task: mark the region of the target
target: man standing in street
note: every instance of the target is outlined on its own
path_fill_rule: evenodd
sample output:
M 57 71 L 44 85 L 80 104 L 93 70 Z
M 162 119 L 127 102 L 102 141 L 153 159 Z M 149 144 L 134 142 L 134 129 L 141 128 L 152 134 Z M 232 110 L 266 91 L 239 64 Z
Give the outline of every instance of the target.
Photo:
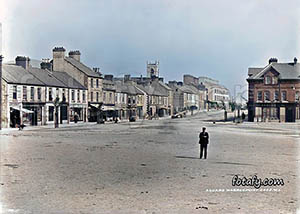
M 205 130 L 207 129 L 204 127 L 203 126 L 202 131 L 199 135 L 200 152 L 200 159 L 202 159 L 203 153 L 203 149 L 204 151 L 204 157 L 206 160 L 207 156 L 207 148 L 209 141 L 209 136 L 207 132 Z

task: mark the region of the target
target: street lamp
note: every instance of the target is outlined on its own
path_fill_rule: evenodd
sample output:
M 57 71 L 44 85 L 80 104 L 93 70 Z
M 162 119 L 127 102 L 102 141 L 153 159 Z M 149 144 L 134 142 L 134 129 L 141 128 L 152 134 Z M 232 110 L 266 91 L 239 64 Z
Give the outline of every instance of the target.
M 97 114 L 97 124 L 104 124 L 103 115 L 102 109 L 103 103 L 104 102 L 100 102 L 98 107 Z

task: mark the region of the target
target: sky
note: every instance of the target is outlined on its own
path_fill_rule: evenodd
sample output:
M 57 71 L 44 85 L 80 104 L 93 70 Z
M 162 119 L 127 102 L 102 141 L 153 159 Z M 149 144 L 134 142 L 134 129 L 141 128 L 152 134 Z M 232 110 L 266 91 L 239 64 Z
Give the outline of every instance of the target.
M 296 55 L 300 60 L 299 41 L 299 14 L 300 2 L 296 0 L 283 1 L 279 0 L 186 0 L 73 0 L 0 0 L 0 21 L 2 25 L 2 52 L 5 61 L 11 61 L 18 55 L 28 56 L 33 59 L 52 58 L 52 49 L 56 46 L 64 46 L 67 51 L 80 49 L 82 62 L 91 67 L 100 67 L 102 73 L 120 76 L 127 74 L 134 76 L 146 75 L 146 61 L 160 60 L 160 73 L 166 81 L 173 80 L 181 81 L 184 73 L 196 76 L 206 76 L 217 79 L 232 91 L 237 84 L 244 86 L 246 82 L 248 67 L 265 67 L 270 57 L 277 57 L 280 62 L 291 62 Z

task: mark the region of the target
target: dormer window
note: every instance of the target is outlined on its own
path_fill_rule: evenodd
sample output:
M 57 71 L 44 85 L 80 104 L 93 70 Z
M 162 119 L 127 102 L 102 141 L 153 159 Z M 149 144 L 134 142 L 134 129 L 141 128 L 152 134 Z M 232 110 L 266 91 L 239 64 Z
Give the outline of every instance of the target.
M 278 82 L 278 78 L 276 77 L 272 77 L 272 84 L 277 84 Z
M 272 84 L 272 78 L 269 76 L 265 76 L 264 80 L 265 84 Z

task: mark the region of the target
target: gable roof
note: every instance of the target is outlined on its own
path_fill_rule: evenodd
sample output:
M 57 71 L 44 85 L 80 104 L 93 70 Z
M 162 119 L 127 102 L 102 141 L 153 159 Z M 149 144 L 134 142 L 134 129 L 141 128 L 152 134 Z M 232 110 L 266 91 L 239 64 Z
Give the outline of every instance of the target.
M 11 64 L 3 64 L 2 67 L 2 77 L 7 83 L 16 84 L 32 85 L 41 86 L 45 86 L 45 85 L 42 81 L 37 78 L 31 73 L 24 69 L 23 67 Z
M 31 73 L 32 74 L 46 85 L 48 86 L 57 87 L 65 88 L 66 87 L 63 83 L 53 76 L 52 72 L 49 71 L 44 69 L 36 68 L 32 68 L 32 67 L 28 69 L 29 73 Z
M 79 70 L 86 74 L 87 76 L 92 77 L 98 77 L 98 78 L 102 76 L 97 72 L 96 72 L 82 63 L 70 57 L 65 57 L 65 60 L 69 63 L 71 64 Z
M 136 83 L 132 83 L 128 82 L 130 83 L 124 82 L 126 83 L 119 81 L 115 81 L 115 87 L 117 92 L 126 93 L 132 95 L 142 95 L 144 94 L 141 89 L 138 88 L 135 84 Z
M 82 85 L 75 79 L 73 78 L 65 72 L 52 71 L 52 75 L 57 79 L 63 83 L 67 88 L 78 89 L 86 90 L 86 88 Z
M 264 68 L 261 68 L 261 70 L 255 74 L 249 77 L 248 79 L 262 79 L 264 74 L 272 69 L 279 73 L 279 78 L 281 79 L 296 80 L 300 80 L 300 65 L 299 63 L 293 64 L 295 63 L 279 63 L 273 62 Z M 249 70 L 248 73 L 249 75 Z

